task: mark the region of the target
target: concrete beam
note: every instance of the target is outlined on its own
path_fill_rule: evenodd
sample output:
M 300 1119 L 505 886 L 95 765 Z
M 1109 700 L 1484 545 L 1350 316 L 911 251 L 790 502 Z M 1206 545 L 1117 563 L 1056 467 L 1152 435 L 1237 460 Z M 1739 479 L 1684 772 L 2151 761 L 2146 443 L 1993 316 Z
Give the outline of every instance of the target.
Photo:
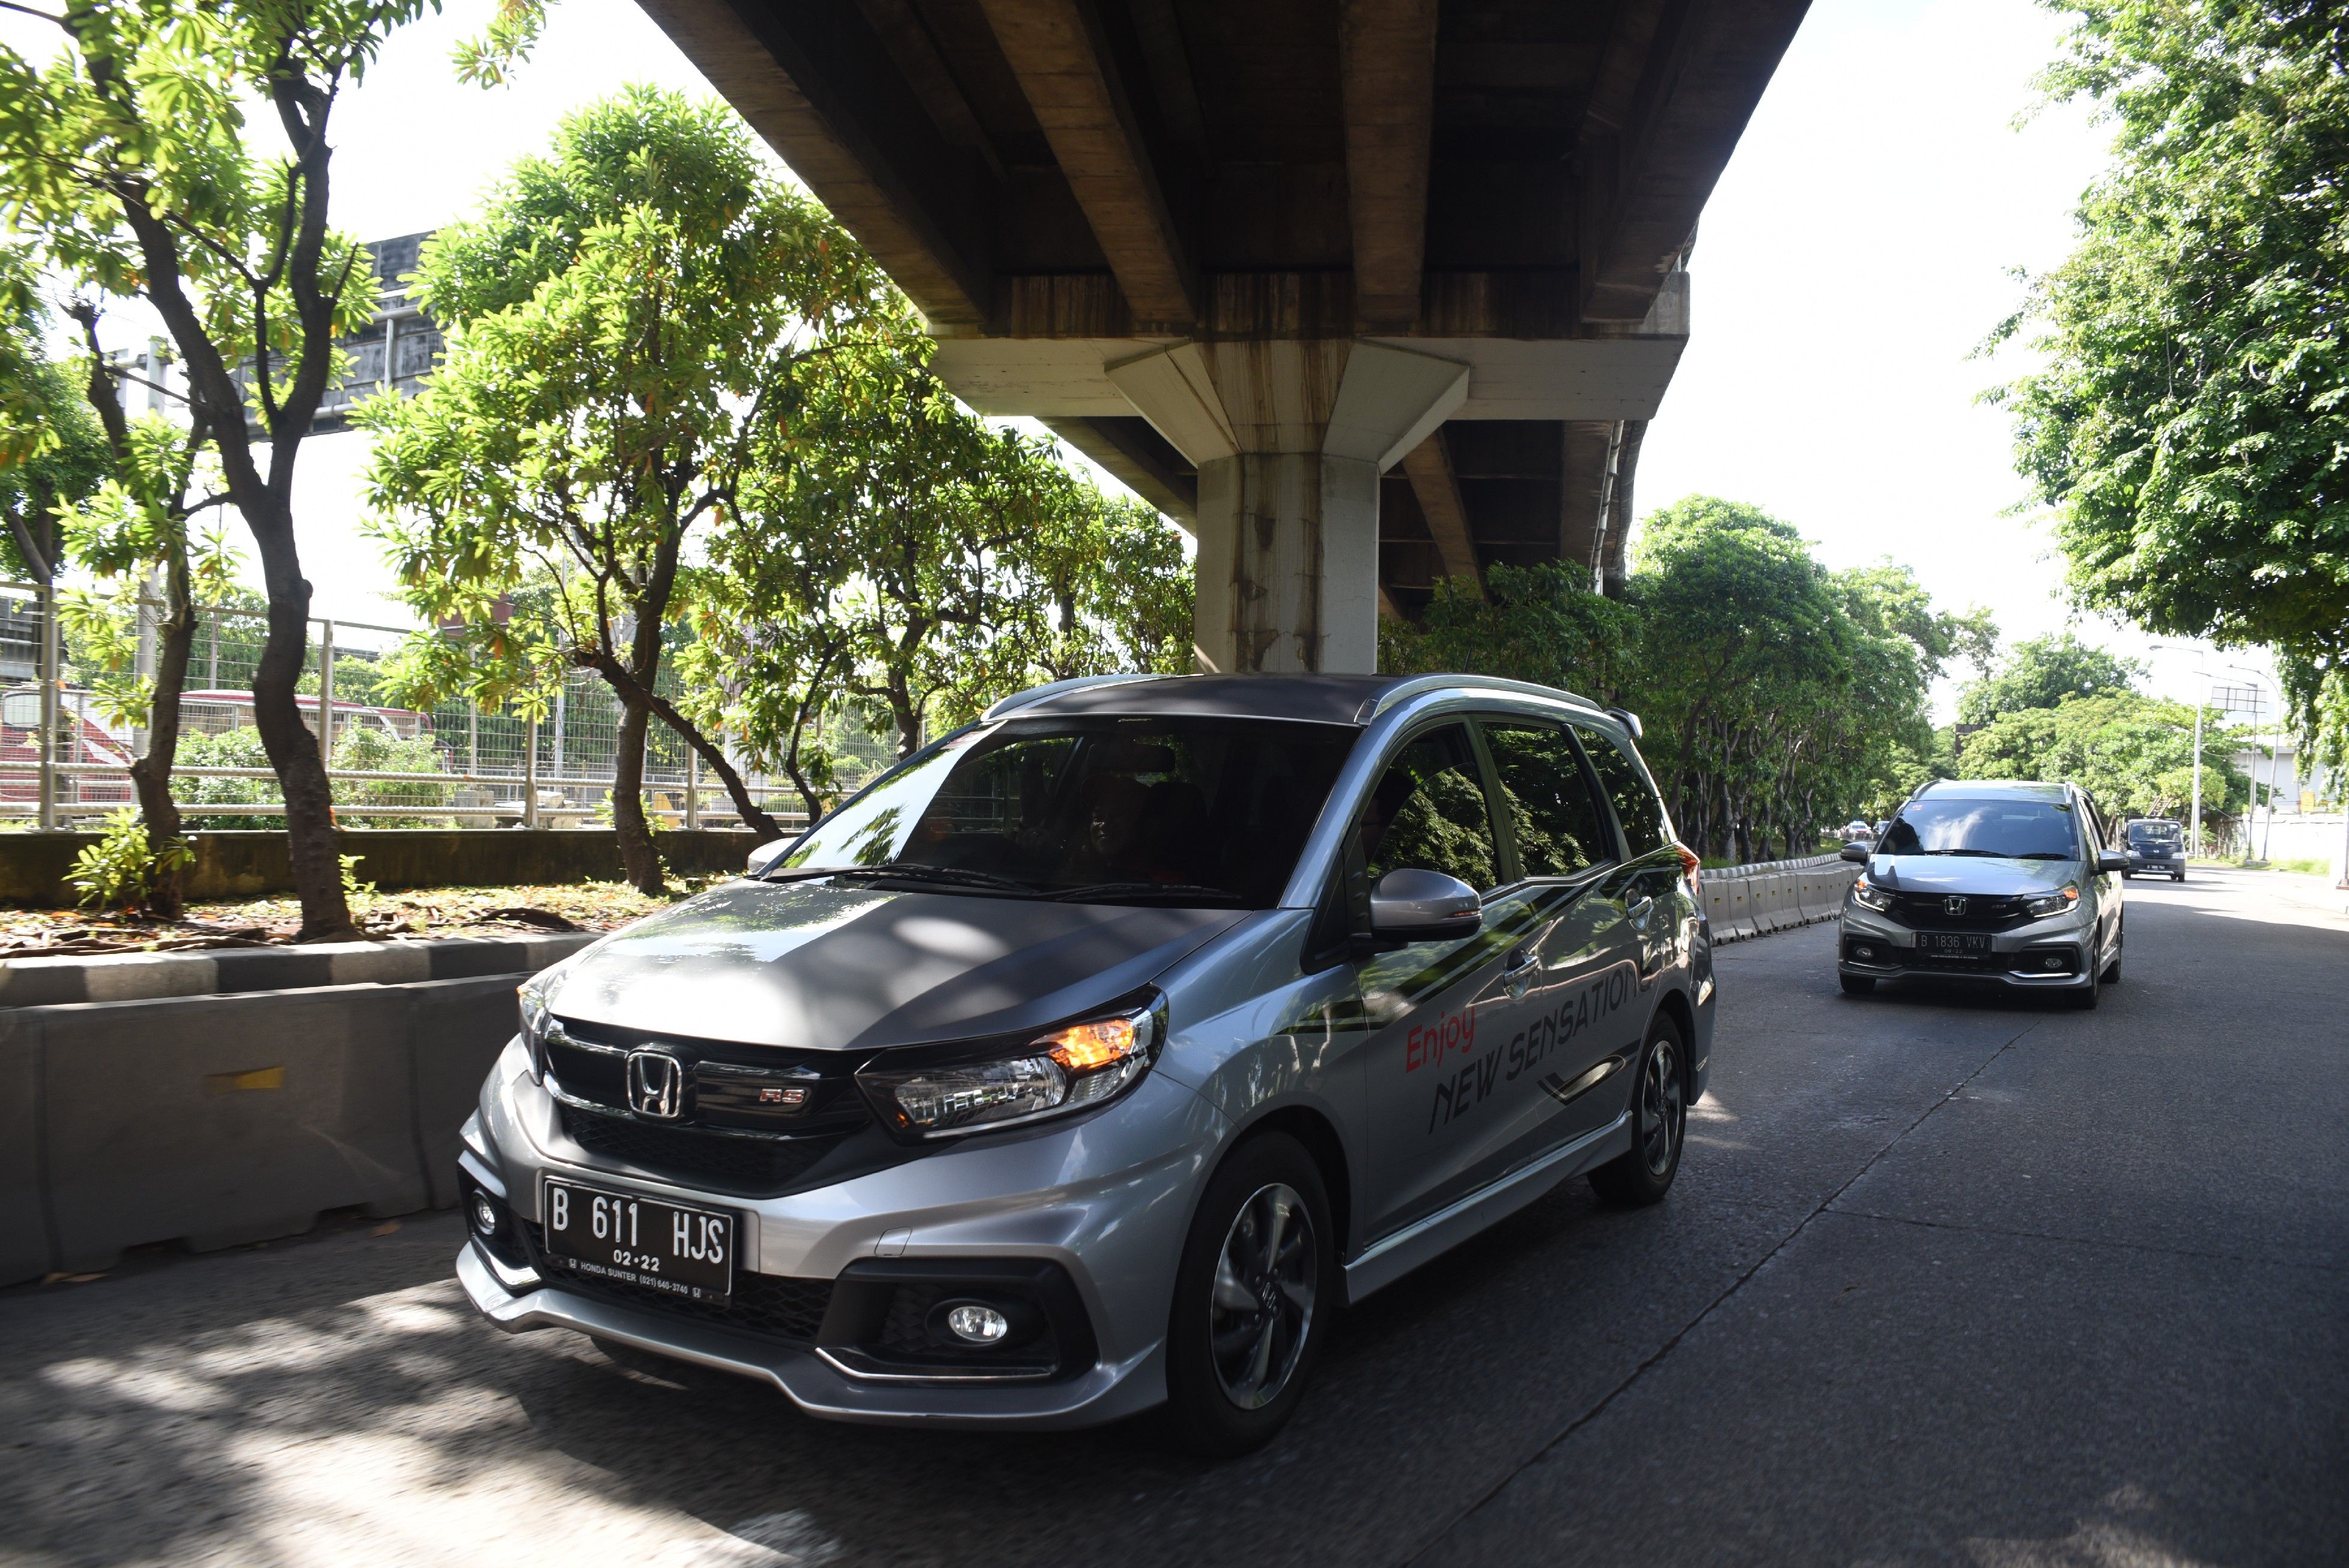
M 1808 0 L 1643 0 L 1622 15 L 1600 76 L 1580 147 L 1583 317 L 1592 322 L 1636 322 L 1646 318 L 1665 274 L 1693 232 L 1699 215 L 1808 6 Z M 1630 59 L 1645 57 L 1637 87 L 1625 98 L 1620 88 Z
M 1408 331 L 1421 313 L 1433 106 L 1437 6 L 1434 0 L 1344 0 L 1340 19 L 1340 49 L 1357 322 L 1364 331 Z
M 1542 341 L 1488 337 L 1381 336 L 1358 341 L 1465 366 L 1469 372 L 1464 402 L 1446 418 L 1540 420 L 1648 418 L 1655 415 L 1685 345 L 1685 337 L 1633 335 Z M 938 344 L 930 367 L 962 399 L 982 414 L 1053 418 L 1131 416 L 1141 404 L 1123 392 L 1110 367 L 1173 347 L 1177 339 L 1138 337 L 996 339 L 947 338 Z M 1192 456 L 1191 447 L 1161 427 L 1176 447 Z
M 993 306 L 994 272 L 985 242 L 985 215 L 999 202 L 999 191 L 986 167 L 939 134 L 936 122 L 911 91 L 852 0 L 819 0 L 740 11 L 726 0 L 643 0 L 643 8 L 912 298 L 934 325 L 976 329 L 984 325 Z
M 1472 582 L 1480 598 L 1485 595 L 1484 575 L 1443 432 L 1439 428 L 1403 457 L 1402 467 L 1443 562 L 1445 575 Z
M 1100 466 L 1145 501 L 1188 531 L 1196 532 L 1197 482 L 1195 469 L 1142 418 L 1061 418 L 1044 421 L 1054 434 Z
M 1086 0 L 979 0 L 988 20 L 1139 324 L 1184 330 L 1198 318 L 1194 275 L 1152 160 Z

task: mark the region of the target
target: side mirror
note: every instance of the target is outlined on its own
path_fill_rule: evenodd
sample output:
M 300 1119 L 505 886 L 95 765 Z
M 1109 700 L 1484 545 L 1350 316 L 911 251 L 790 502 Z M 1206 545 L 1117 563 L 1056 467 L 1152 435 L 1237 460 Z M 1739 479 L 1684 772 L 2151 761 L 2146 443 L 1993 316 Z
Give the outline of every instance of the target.
M 753 848 L 746 859 L 745 876 L 752 878 L 759 877 L 771 867 L 792 841 L 789 836 L 783 836 L 768 841 Z
M 1850 842 L 1843 845 L 1839 852 L 1839 860 L 1865 865 L 1870 858 L 1871 847 L 1862 842 Z
M 1370 903 L 1371 934 L 1378 940 L 1402 943 L 1454 940 L 1477 934 L 1483 923 L 1482 903 L 1475 891 L 1459 879 L 1430 870 L 1400 867 L 1385 874 L 1371 892 Z
M 2103 851 L 2096 856 L 2096 869 L 2099 873 L 2128 871 L 2132 864 L 2129 855 L 2123 851 Z

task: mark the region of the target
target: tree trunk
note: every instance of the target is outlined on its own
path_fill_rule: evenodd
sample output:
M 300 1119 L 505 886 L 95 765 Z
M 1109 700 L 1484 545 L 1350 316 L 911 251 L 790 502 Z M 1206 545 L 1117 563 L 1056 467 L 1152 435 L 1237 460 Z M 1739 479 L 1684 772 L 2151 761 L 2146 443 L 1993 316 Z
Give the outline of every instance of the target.
M 329 785 L 318 738 L 303 720 L 296 699 L 297 683 L 306 661 L 308 612 L 313 588 L 301 575 L 290 514 L 275 506 L 274 515 L 245 513 L 261 556 L 269 601 L 267 637 L 253 681 L 256 726 L 285 797 L 289 855 L 303 918 L 297 942 L 357 939 L 346 898 Z M 264 492 L 274 507 L 274 493 Z
M 170 790 L 181 722 L 181 697 L 197 627 L 183 548 L 174 552 L 167 566 L 165 614 L 157 629 L 155 681 L 149 716 L 149 744 L 146 755 L 134 759 L 129 770 L 147 830 L 150 850 L 159 851 L 181 835 L 182 819 Z M 168 861 L 156 867 L 146 903 L 147 913 L 157 919 L 176 920 L 184 912 L 183 874 L 177 862 Z
M 616 738 L 615 779 L 610 800 L 625 880 L 647 895 L 660 895 L 665 887 L 661 865 L 643 802 L 643 765 L 650 712 L 641 702 L 626 705 Z

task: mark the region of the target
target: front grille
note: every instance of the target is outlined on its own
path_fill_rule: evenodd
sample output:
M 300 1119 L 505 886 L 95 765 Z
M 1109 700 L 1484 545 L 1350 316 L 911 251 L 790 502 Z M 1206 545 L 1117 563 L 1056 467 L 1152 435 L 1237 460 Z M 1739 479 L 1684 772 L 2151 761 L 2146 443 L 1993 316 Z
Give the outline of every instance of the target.
M 662 1315 L 709 1323 L 764 1339 L 797 1346 L 813 1345 L 829 1305 L 833 1286 L 833 1281 L 743 1273 L 735 1274 L 732 1295 L 726 1305 L 685 1301 L 667 1294 L 625 1283 L 581 1275 L 544 1262 L 542 1227 L 527 1222 L 522 1228 L 543 1273 L 559 1280 L 563 1287 L 576 1294 Z
M 562 1103 L 559 1107 L 564 1133 L 587 1152 L 696 1186 L 757 1197 L 781 1193 L 847 1137 L 849 1129 L 791 1138 L 736 1136 L 682 1128 L 657 1126 L 618 1116 L 605 1116 Z
M 1916 929 L 1944 931 L 1997 932 L 2023 925 L 2030 921 L 2023 898 L 2013 896 L 1966 895 L 1963 913 L 1950 913 L 1943 894 L 1904 893 L 1894 896 L 1891 916 L 1904 925 Z

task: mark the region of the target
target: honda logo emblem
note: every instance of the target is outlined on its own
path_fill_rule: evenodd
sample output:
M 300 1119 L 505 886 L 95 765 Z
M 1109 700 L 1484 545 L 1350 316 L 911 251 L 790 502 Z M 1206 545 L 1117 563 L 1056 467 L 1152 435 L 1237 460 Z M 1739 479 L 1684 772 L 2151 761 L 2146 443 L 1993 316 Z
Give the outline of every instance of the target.
M 626 1058 L 626 1088 L 629 1109 L 640 1117 L 673 1121 L 681 1114 L 685 1077 L 684 1066 L 678 1057 L 660 1050 L 642 1049 L 630 1052 Z
M 1962 915 L 1966 912 L 1968 902 L 1967 898 L 1962 896 L 1948 896 L 1943 899 L 1943 906 L 1945 913 L 1953 916 Z

